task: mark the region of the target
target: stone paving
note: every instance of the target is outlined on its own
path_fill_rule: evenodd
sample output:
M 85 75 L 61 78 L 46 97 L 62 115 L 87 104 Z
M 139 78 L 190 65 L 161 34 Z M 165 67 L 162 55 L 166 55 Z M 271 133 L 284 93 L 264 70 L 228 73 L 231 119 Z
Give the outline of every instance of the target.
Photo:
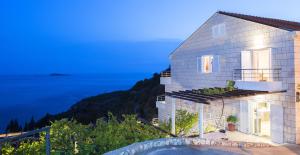
M 278 146 L 278 144 L 274 143 L 272 143 L 270 138 L 266 137 L 262 137 L 248 134 L 246 134 L 239 132 L 234 132 L 226 131 L 226 133 L 215 132 L 211 133 L 204 134 L 204 138 L 207 139 L 213 140 L 228 139 L 230 141 L 250 142 L 257 143 L 266 143 L 271 145 Z
M 259 148 L 244 149 L 250 153 L 248 154 L 261 155 L 299 155 L 300 153 L 300 147 L 299 145 L 291 144 L 287 144 L 289 145 L 284 145 L 276 147 L 268 148 L 263 148 L 257 149 Z
M 225 151 L 238 153 L 242 155 L 300 155 L 300 147 L 299 145 L 289 144 L 287 145 L 285 145 L 273 147 L 257 148 L 246 148 L 228 147 L 212 147 L 210 148 L 223 150 Z M 196 146 L 199 147 L 203 147 L 201 146 Z

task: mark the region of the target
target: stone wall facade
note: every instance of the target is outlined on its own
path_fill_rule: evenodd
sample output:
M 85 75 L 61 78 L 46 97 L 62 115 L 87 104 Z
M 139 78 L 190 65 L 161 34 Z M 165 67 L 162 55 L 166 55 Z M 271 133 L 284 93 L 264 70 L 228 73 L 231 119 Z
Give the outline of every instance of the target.
M 203 88 L 218 87 L 224 87 L 227 80 L 233 80 L 233 70 L 241 68 L 241 51 L 266 48 L 271 49 L 271 63 L 273 68 L 281 68 L 280 74 L 283 90 L 288 91 L 280 94 L 272 94 L 268 100 L 273 104 L 277 104 L 282 106 L 284 111 L 284 142 L 291 143 L 300 143 L 300 107 L 296 102 L 296 94 L 297 84 L 300 84 L 300 41 L 299 37 L 295 37 L 295 32 L 288 31 L 252 22 L 224 15 L 216 13 L 210 18 L 179 47 L 170 55 L 171 63 L 171 84 L 165 85 L 165 91 L 169 92 L 181 90 L 187 90 Z M 219 71 L 206 74 L 197 71 L 197 58 L 204 55 L 219 55 Z M 164 121 L 170 119 L 171 107 L 171 99 L 167 97 L 164 109 L 159 109 L 159 120 Z M 225 22 L 226 27 L 225 36 L 220 38 L 216 38 L 212 37 L 212 26 Z M 187 109 L 195 113 L 196 104 L 185 101 L 177 100 L 176 108 L 181 109 Z M 227 101 L 227 105 L 234 105 L 233 108 L 226 108 L 225 113 L 232 114 L 239 114 L 238 100 L 233 101 Z M 216 107 L 216 109 L 213 104 L 205 108 L 208 113 L 213 110 L 212 114 L 219 115 L 215 110 L 221 107 Z M 221 106 L 217 103 L 216 106 Z
M 300 37 L 299 35 L 295 37 L 294 44 L 294 57 L 295 77 L 295 93 L 300 93 Z M 300 102 L 296 100 L 295 111 L 293 109 L 293 112 L 295 112 L 296 132 L 296 142 L 299 143 L 300 141 Z

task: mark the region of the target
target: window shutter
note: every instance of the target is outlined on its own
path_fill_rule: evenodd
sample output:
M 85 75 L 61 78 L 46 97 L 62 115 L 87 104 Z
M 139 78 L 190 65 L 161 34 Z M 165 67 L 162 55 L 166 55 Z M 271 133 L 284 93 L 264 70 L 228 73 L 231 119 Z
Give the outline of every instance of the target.
M 225 30 L 226 28 L 224 23 L 222 24 L 220 24 L 219 27 L 219 34 L 220 36 L 224 36 L 226 31 Z
M 197 57 L 197 72 L 201 73 L 202 71 L 202 64 L 203 60 L 202 62 L 202 57 Z
M 219 72 L 220 68 L 219 57 L 221 56 L 215 55 L 213 58 L 213 65 L 212 63 L 213 72 Z
M 212 37 L 215 38 L 216 38 L 219 30 L 218 31 L 218 26 L 216 25 L 212 27 Z

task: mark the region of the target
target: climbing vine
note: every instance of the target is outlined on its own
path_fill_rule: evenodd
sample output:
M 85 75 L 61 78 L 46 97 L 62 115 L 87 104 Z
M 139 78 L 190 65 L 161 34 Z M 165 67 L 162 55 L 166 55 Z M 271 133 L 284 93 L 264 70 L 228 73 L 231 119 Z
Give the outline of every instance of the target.
M 227 81 L 227 84 L 225 88 L 213 87 L 215 88 L 203 88 L 200 93 L 202 93 L 208 95 L 220 95 L 225 93 L 228 92 L 232 91 L 236 89 L 235 86 L 235 82 L 233 81 L 229 81 L 231 80 Z

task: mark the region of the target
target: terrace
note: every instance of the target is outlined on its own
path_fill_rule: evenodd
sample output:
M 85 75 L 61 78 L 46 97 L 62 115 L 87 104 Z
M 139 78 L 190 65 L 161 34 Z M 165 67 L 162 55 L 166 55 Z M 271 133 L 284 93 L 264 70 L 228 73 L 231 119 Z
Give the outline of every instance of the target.
M 287 91 L 269 91 L 247 90 L 239 89 L 227 87 L 225 88 L 211 88 L 192 90 L 166 92 L 165 95 L 171 97 L 172 100 L 171 105 L 172 112 L 171 113 L 171 124 L 172 128 L 171 131 L 174 135 L 175 131 L 175 127 L 176 107 L 176 99 L 184 100 L 189 101 L 196 103 L 198 103 L 198 116 L 199 136 L 200 138 L 204 138 L 204 105 L 209 105 L 212 101 L 222 100 L 224 105 L 224 99 L 232 99 L 251 96 L 259 95 L 263 95 L 277 93 L 282 93 Z
M 164 71 L 162 72 L 161 73 L 160 83 L 164 85 L 169 84 L 171 84 L 171 69 L 169 68 Z

